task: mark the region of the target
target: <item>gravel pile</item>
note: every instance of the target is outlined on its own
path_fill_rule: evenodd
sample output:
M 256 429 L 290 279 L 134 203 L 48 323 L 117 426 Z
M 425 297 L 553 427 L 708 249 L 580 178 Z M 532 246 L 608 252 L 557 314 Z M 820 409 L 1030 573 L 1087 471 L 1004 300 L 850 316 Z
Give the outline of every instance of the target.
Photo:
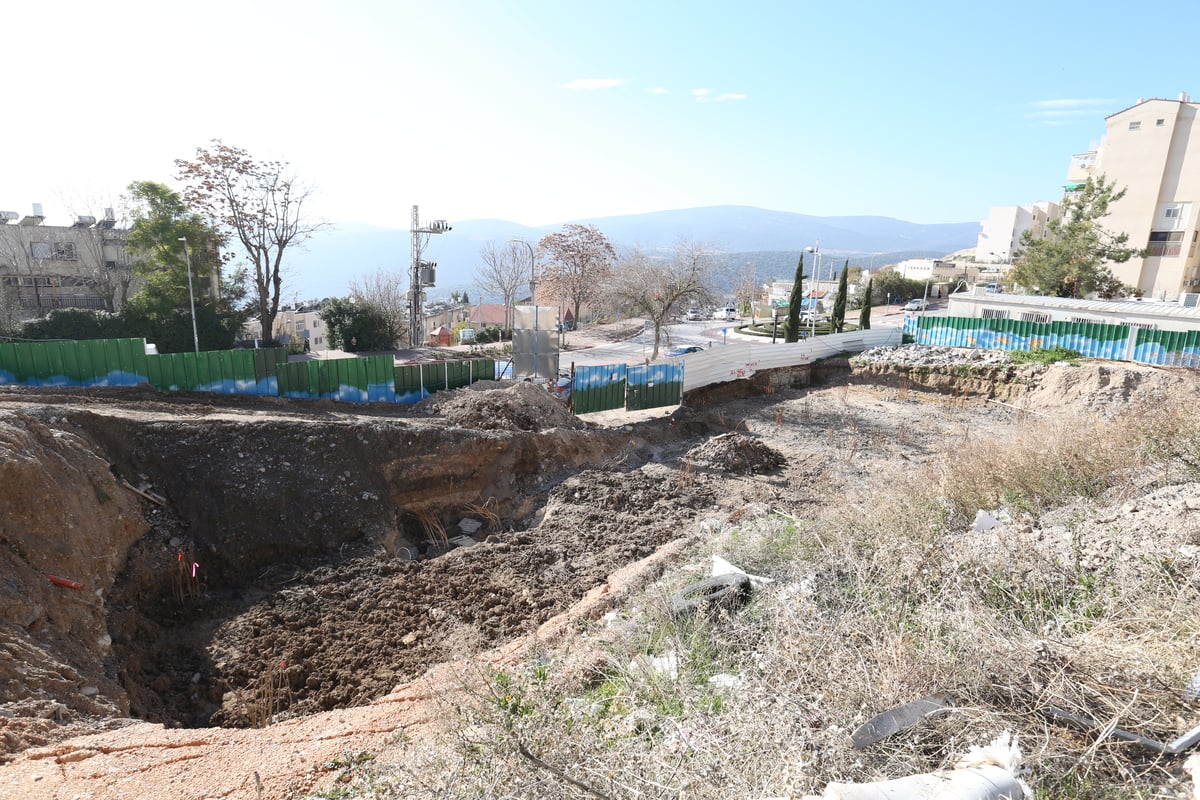
M 967 364 L 978 366 L 1003 366 L 1011 363 L 1007 351 L 909 344 L 909 345 L 879 347 L 864 351 L 855 358 L 856 362 L 867 364 L 893 364 L 912 367 L 917 366 L 939 367 Z

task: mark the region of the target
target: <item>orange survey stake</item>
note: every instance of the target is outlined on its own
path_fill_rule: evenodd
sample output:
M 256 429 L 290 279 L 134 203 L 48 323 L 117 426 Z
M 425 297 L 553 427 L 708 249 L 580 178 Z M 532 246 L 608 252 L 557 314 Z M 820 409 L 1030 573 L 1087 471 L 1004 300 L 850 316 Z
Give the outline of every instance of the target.
M 84 587 L 81 583 L 54 575 L 51 574 L 46 577 L 54 584 L 76 590 L 83 590 Z

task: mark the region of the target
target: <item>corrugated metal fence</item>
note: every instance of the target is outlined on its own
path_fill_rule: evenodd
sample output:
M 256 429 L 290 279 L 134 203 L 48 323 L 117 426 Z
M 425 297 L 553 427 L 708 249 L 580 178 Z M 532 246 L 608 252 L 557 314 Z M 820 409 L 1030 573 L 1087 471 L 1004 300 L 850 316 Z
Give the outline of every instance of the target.
M 163 390 L 336 399 L 341 401 L 413 403 L 438 391 L 465 386 L 476 381 L 495 379 L 495 362 L 489 358 L 395 366 L 391 355 L 288 363 L 286 351 L 280 348 L 249 349 L 146 355 L 144 339 L 105 340 L 0 343 L 0 383 L 76 386 L 128 386 L 146 383 Z
M 927 316 L 906 318 L 904 332 L 919 344 L 959 347 L 1026 351 L 1064 347 L 1090 357 L 1167 366 L 1200 366 L 1200 330 L 1184 331 L 1166 331 L 1128 325 L 1062 322 L 1039 323 L 1014 320 Z
M 576 367 L 574 388 L 574 410 L 578 414 L 623 408 L 634 410 L 679 404 L 683 393 L 712 384 L 750 378 L 759 371 L 808 364 L 820 359 L 874 347 L 901 343 L 901 331 L 895 327 L 818 337 L 794 343 L 769 345 L 741 342 L 709 349 L 645 366 L 610 365 Z

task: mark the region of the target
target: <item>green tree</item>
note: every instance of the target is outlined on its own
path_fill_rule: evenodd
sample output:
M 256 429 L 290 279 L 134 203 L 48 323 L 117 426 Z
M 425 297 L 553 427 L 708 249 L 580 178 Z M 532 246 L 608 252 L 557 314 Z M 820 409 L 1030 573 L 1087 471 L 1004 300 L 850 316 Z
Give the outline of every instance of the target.
M 179 194 L 160 183 L 149 181 L 135 181 L 128 186 L 125 198 L 133 220 L 127 238 L 127 249 L 135 256 L 134 269 L 142 282 L 138 293 L 153 298 L 153 303 L 183 308 L 189 304 L 188 281 L 188 263 L 181 238 L 187 240 L 191 257 L 192 288 L 194 296 L 201 298 L 210 295 L 211 275 L 219 266 L 219 250 L 224 241 L 221 234 L 203 221 L 199 215 L 189 209 Z
M 1095 292 L 1103 296 L 1112 296 L 1127 288 L 1113 274 L 1107 263 L 1123 263 L 1134 257 L 1144 257 L 1146 250 L 1127 247 L 1128 233 L 1112 233 L 1103 227 L 1100 221 L 1109 214 L 1110 206 L 1124 197 L 1125 189 L 1118 190 L 1102 176 L 1089 177 L 1080 191 L 1064 200 L 1062 218 L 1048 222 L 1045 237 L 1035 238 L 1029 229 L 1023 235 L 1012 280 L 1034 294 L 1051 294 L 1066 297 L 1081 297 Z
M 849 259 L 847 259 L 839 277 L 838 287 L 831 316 L 831 325 L 835 333 L 841 333 L 844 327 L 848 295 Z
M 859 330 L 870 330 L 870 320 L 873 295 L 873 278 L 869 278 L 860 309 L 859 326 Z
M 799 340 L 801 307 L 803 295 L 803 282 L 806 277 L 803 270 L 804 264 L 803 253 L 802 251 L 797 265 L 792 288 L 789 298 L 788 313 L 784 331 L 784 343 L 791 343 Z
M 134 269 L 141 280 L 140 288 L 122 309 L 120 316 L 129 335 L 142 336 L 156 344 L 162 353 L 192 351 L 198 338 L 201 350 L 229 349 L 245 321 L 245 314 L 236 304 L 244 295 L 244 288 L 237 284 L 238 271 L 229 279 L 221 273 L 223 235 L 187 206 L 180 195 L 162 184 L 151 181 L 135 181 L 129 185 L 125 199 L 132 219 L 126 245 L 134 260 Z M 191 333 L 194 307 L 196 337 Z M 187 254 L 182 240 L 187 240 Z
M 888 269 L 880 272 L 875 276 L 876 286 L 874 290 L 874 297 L 876 301 L 881 302 L 890 301 L 895 302 L 903 298 L 923 297 L 925 286 L 924 282 L 905 278 L 895 270 Z
M 377 307 L 356 302 L 351 298 L 331 298 L 321 306 L 321 316 L 326 325 L 327 335 L 330 344 L 334 347 L 350 352 L 390 350 L 395 348 L 395 329 L 385 314 Z

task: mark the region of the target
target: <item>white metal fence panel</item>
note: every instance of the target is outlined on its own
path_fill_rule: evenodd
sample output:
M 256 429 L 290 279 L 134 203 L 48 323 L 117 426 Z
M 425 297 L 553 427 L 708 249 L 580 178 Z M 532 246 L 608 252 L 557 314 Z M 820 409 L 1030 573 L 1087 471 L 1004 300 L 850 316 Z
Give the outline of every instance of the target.
M 717 347 L 679 357 L 685 363 L 683 388 L 685 392 L 713 384 L 751 377 L 760 370 L 802 365 L 847 352 L 858 352 L 875 347 L 901 344 L 903 332 L 898 328 L 884 328 L 828 335 L 793 343 L 766 345 L 740 343 Z

